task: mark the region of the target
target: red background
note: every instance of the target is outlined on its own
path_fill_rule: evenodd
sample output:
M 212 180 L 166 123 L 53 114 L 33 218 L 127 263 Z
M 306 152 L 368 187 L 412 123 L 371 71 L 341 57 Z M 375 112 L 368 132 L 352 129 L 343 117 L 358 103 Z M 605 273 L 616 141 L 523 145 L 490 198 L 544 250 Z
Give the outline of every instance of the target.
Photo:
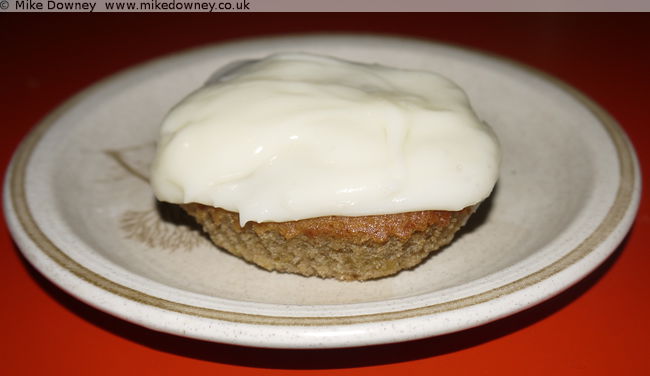
M 146 373 L 182 375 L 211 373 L 297 375 L 376 375 L 397 373 L 448 374 L 648 374 L 650 353 L 648 346 L 650 307 L 650 256 L 644 248 L 650 240 L 650 208 L 644 198 L 633 230 L 606 263 L 577 285 L 549 301 L 512 317 L 459 333 L 407 343 L 351 349 L 311 351 L 265 350 L 209 343 L 158 333 L 121 321 L 77 301 L 44 279 L 22 259 L 3 222 L 0 226 L 0 282 L 2 339 L 0 343 L 0 374 L 123 374 Z M 464 45 L 509 57 L 545 71 L 577 87 L 604 107 L 619 121 L 635 144 L 642 166 L 650 163 L 649 137 L 650 89 L 650 16 L 643 14 L 215 14 L 188 17 L 177 15 L 117 15 L 59 14 L 10 16 L 0 15 L 0 104 L 1 112 L 0 164 L 3 174 L 14 150 L 32 126 L 71 95 L 98 80 L 134 64 L 186 48 L 244 37 L 293 32 L 328 31 L 359 31 L 403 34 Z

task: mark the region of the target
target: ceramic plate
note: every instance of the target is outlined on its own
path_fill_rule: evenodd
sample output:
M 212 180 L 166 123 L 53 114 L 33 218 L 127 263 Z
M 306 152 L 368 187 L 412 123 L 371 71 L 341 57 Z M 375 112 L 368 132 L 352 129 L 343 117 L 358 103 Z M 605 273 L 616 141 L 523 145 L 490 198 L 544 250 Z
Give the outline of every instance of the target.
M 29 262 L 54 283 L 89 304 L 124 319 L 156 330 L 212 341 L 265 347 L 308 348 L 355 346 L 402 341 L 458 331 L 509 315 L 545 300 L 580 280 L 608 257 L 623 238 L 633 221 L 640 195 L 638 163 L 629 141 L 611 117 L 581 94 L 550 77 L 510 61 L 461 48 L 410 39 L 359 35 L 316 36 L 312 35 L 249 40 L 198 49 L 153 61 L 106 79 L 74 97 L 42 122 L 18 149 L 5 182 L 5 210 L 12 233 Z M 453 243 L 416 268 L 388 278 L 366 282 L 344 282 L 266 272 L 214 247 L 172 207 L 156 203 L 146 180 L 160 121 L 168 109 L 207 79 L 213 71 L 234 60 L 258 58 L 277 51 L 304 51 L 399 67 L 429 70 L 448 76 L 466 90 L 479 116 L 494 127 L 503 148 L 502 174 L 492 197 L 485 202 Z

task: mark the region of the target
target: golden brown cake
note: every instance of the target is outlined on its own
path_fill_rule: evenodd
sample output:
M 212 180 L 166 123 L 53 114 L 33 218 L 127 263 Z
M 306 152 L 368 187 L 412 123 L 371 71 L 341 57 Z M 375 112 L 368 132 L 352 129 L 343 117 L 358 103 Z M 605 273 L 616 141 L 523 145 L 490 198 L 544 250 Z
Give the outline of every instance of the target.
M 182 204 L 182 208 L 194 217 L 215 244 L 235 255 L 268 270 L 343 280 L 366 280 L 388 276 L 417 265 L 430 254 L 449 243 L 459 228 L 464 225 L 476 206 L 457 211 L 423 211 L 395 214 L 353 217 L 335 216 L 320 217 L 286 222 L 248 222 L 241 228 L 237 213 L 200 204 Z

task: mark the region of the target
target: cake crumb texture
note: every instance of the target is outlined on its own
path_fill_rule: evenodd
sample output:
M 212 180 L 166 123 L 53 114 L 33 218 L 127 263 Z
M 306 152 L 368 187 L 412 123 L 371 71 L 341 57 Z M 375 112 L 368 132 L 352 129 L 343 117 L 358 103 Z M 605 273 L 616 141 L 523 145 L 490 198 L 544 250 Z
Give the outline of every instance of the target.
M 180 205 L 194 217 L 215 244 L 231 253 L 267 270 L 350 281 L 375 279 L 395 274 L 402 270 L 416 266 L 430 254 L 451 242 L 455 233 L 463 226 L 477 205 L 471 206 L 459 211 L 422 211 L 394 214 L 353 217 L 330 216 L 283 222 L 249 222 L 240 227 L 238 214 L 233 212 L 200 204 L 192 203 Z

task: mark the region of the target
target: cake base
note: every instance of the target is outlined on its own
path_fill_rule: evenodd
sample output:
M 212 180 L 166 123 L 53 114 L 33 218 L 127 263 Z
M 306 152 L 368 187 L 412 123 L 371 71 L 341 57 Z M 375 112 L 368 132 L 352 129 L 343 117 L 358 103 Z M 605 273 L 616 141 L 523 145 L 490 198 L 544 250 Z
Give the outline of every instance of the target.
M 216 245 L 245 260 L 267 270 L 351 281 L 359 281 L 385 277 L 416 266 L 430 254 L 451 242 L 455 233 L 464 225 L 478 205 L 471 206 L 459 211 L 427 211 L 356 217 L 331 216 L 284 222 L 249 222 L 242 228 L 239 223 L 239 214 L 200 204 L 181 204 L 184 210 L 195 218 Z

